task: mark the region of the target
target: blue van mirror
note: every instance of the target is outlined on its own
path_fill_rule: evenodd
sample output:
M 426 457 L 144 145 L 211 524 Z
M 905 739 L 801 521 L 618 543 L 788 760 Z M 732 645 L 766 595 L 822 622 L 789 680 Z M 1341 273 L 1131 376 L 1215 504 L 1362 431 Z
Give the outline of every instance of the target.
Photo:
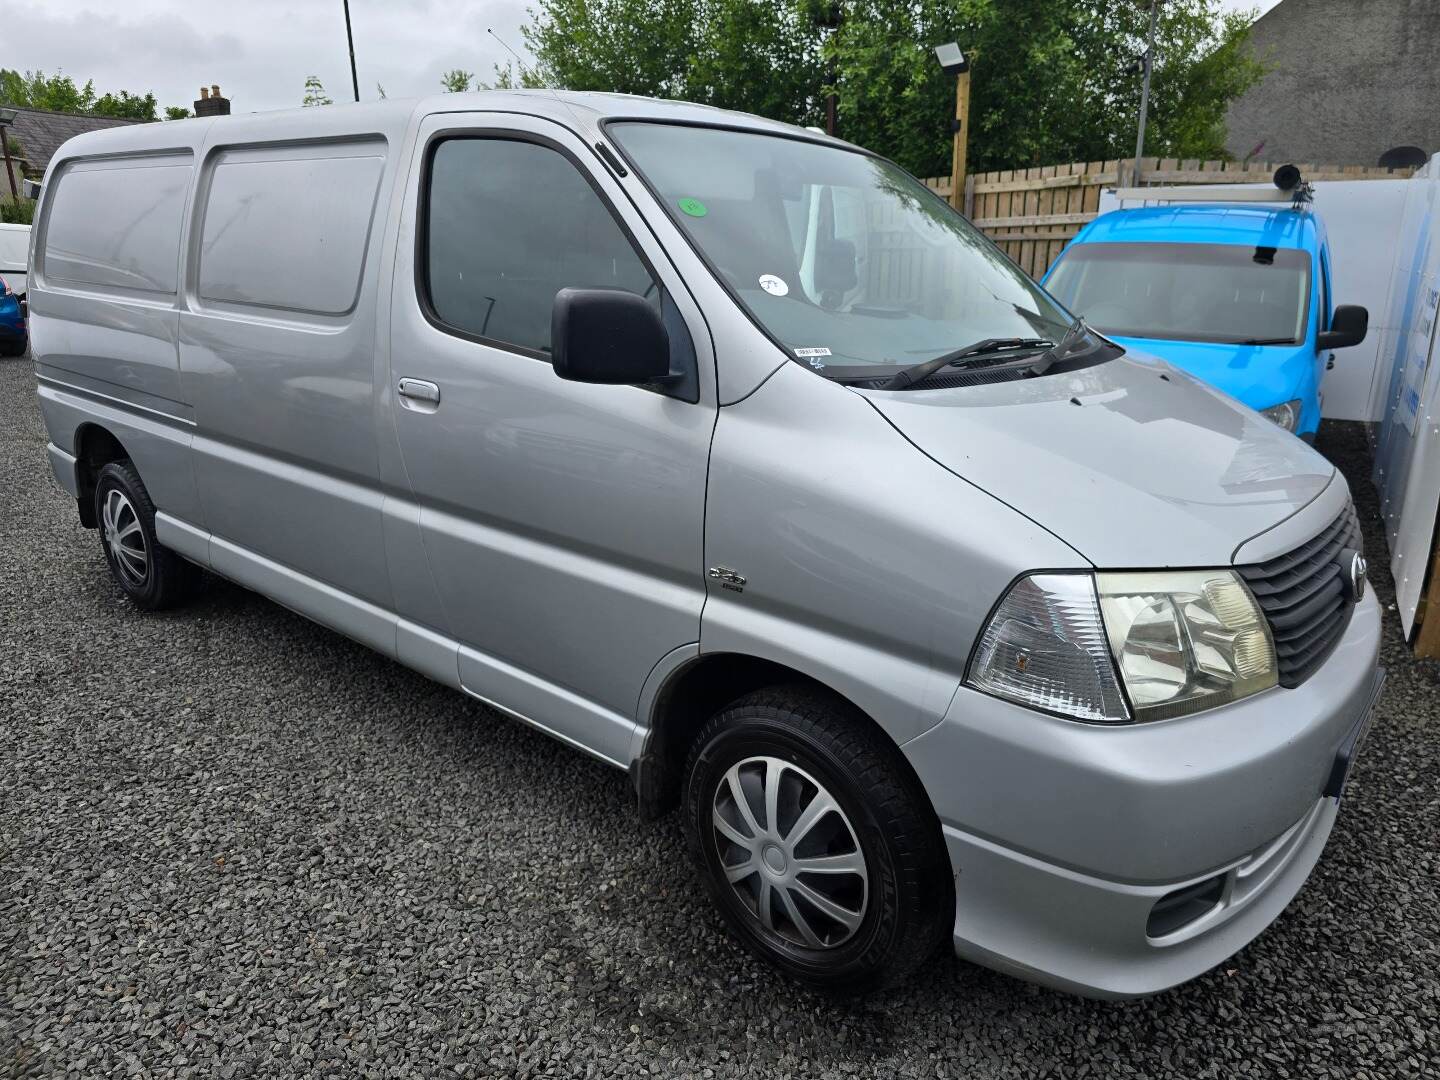
M 1368 309 L 1359 305 L 1339 305 L 1335 309 L 1332 317 L 1330 329 L 1320 332 L 1317 339 L 1317 349 L 1324 350 L 1351 347 L 1362 343 L 1368 333 Z

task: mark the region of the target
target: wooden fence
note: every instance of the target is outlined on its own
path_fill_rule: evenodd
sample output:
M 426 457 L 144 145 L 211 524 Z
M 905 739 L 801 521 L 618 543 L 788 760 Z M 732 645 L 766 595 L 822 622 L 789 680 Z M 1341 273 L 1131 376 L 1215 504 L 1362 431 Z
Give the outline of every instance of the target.
M 965 214 L 1034 278 L 1041 278 L 1069 239 L 1097 215 L 1102 188 L 1131 185 L 1133 159 L 1076 163 L 976 174 L 966 177 L 964 196 Z M 1270 182 L 1279 163 L 1249 163 L 1147 158 L 1142 160 L 1142 186 Z M 1305 179 L 1318 182 L 1343 180 L 1396 179 L 1410 176 L 1414 170 L 1303 164 L 1298 165 Z M 951 186 L 949 177 L 926 180 L 927 185 L 948 200 Z

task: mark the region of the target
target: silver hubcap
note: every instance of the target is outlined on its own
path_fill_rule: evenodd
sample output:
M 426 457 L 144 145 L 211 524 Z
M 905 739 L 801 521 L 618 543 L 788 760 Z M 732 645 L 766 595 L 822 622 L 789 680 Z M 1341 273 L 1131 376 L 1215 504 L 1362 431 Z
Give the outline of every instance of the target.
M 102 507 L 102 529 L 105 542 L 112 556 L 113 563 L 124 582 L 134 586 L 143 586 L 148 577 L 148 553 L 143 531 L 134 507 L 124 493 L 117 489 L 110 489 L 105 495 Z
M 763 755 L 743 760 L 727 771 L 715 790 L 712 806 L 713 834 L 725 877 L 747 910 L 766 928 L 796 944 L 816 949 L 835 948 L 851 938 L 862 924 L 868 901 L 868 875 L 865 860 L 853 827 L 835 799 L 814 778 L 791 763 Z

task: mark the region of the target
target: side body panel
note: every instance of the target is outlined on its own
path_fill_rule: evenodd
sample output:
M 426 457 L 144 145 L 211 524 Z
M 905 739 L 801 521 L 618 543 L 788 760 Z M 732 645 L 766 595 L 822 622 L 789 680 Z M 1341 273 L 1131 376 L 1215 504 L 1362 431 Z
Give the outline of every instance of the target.
M 464 689 L 616 764 L 628 763 L 638 701 L 647 677 L 662 656 L 697 639 L 704 598 L 703 531 L 707 461 L 716 412 L 713 350 L 700 310 L 622 189 L 585 144 L 555 123 L 518 114 L 431 115 L 420 123 L 395 251 L 390 320 L 389 420 L 414 503 L 387 503 L 387 532 L 398 539 L 419 529 L 426 561 L 438 588 L 441 628 L 460 642 L 459 675 Z M 422 307 L 416 278 L 418 195 L 426 146 L 435 137 L 461 138 L 483 131 L 488 138 L 540 138 L 570 153 L 614 210 L 677 305 L 695 345 L 701 400 L 689 403 L 639 387 L 591 385 L 561 381 L 544 359 L 452 333 L 430 321 Z M 401 378 L 436 384 L 440 401 L 421 405 L 393 394 Z
M 155 505 L 190 519 L 201 515 L 190 459 L 195 417 L 180 387 L 177 355 L 180 251 L 199 150 L 210 120 L 99 131 L 67 143 L 52 160 L 34 225 L 33 263 L 27 285 L 31 347 L 36 369 L 40 404 L 51 439 L 51 462 L 70 494 L 81 494 L 74 461 L 87 425 L 102 428 L 118 440 L 143 474 Z
M 319 122 L 304 116 L 234 118 L 212 129 L 198 179 L 189 238 L 179 327 L 182 386 L 196 419 L 195 467 L 206 527 L 217 537 L 383 608 L 392 604 L 382 520 L 374 415 L 374 340 L 379 276 L 377 250 L 384 222 L 374 220 L 395 181 L 406 118 L 392 109 L 347 109 Z
M 976 635 L 993 606 L 1017 575 L 1039 568 L 1089 567 L 1079 554 L 1036 524 L 922 455 L 858 394 L 787 362 L 755 394 L 723 410 L 716 428 L 706 529 L 706 563 L 731 569 L 745 578 L 742 592 L 712 588 L 701 636 L 702 653 L 731 652 L 753 655 L 790 665 L 850 698 L 902 744 L 941 720 L 959 684 Z

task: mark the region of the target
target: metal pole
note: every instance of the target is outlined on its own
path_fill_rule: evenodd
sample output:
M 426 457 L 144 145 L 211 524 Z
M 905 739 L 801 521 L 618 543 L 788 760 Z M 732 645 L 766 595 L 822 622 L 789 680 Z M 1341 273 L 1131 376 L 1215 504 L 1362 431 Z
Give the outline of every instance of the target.
M 952 155 L 952 186 L 951 205 L 964 213 L 964 183 L 966 173 L 970 84 L 971 72 L 967 70 L 957 75 L 956 108 Z
M 1151 0 L 1147 46 L 1143 61 L 1142 95 L 1140 108 L 1132 186 L 1138 187 L 1141 183 L 1141 161 L 1143 154 L 1153 60 L 1154 45 L 1157 17 L 1158 0 Z
M 819 9 L 820 15 L 816 17 L 824 19 L 817 24 L 828 28 L 828 34 L 826 40 L 830 53 L 827 61 L 825 82 L 828 88 L 825 106 L 825 128 L 828 135 L 835 136 L 837 127 L 838 96 L 837 92 L 838 76 L 836 58 L 834 52 L 834 39 L 843 22 L 844 16 L 843 0 L 833 0 L 833 2 Z
M 3 144 L 3 154 L 6 172 L 13 202 L 18 206 L 20 198 L 15 181 L 9 145 L 8 132 L 9 127 L 8 123 L 0 126 L 0 144 Z
M 350 63 L 352 74 L 352 83 L 354 95 L 354 99 L 357 103 L 361 100 L 358 86 L 358 76 L 356 65 L 349 5 L 348 0 L 343 0 Z

